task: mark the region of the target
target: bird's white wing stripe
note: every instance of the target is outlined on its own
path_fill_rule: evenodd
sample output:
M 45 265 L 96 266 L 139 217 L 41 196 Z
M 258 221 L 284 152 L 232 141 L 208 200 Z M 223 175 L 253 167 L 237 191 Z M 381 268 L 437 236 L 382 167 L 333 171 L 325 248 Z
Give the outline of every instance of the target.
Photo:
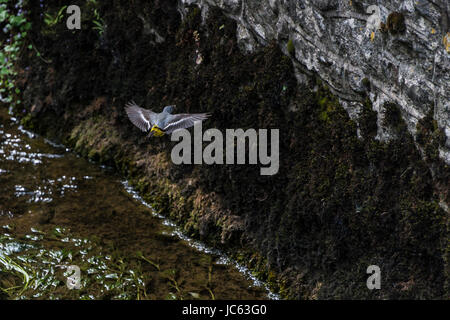
M 149 121 L 146 119 L 142 109 L 140 109 L 138 110 L 140 119 L 141 119 L 147 124 L 147 128 L 150 129 L 151 125 L 150 121 Z
M 176 126 L 176 125 L 188 120 L 186 117 L 185 119 L 181 119 L 179 120 L 168 124 L 166 127 L 167 128 L 174 126 Z
M 126 106 L 126 112 L 131 122 L 142 131 L 147 131 L 151 128 L 152 124 L 151 122 L 152 118 L 152 114 L 154 114 L 152 111 L 141 108 L 138 106 L 133 102 L 129 102 Z
M 195 121 L 200 121 L 204 120 L 209 116 L 206 114 L 182 114 L 178 115 L 175 115 L 175 117 L 180 117 L 180 119 L 169 123 L 169 124 L 165 126 L 164 131 L 165 129 L 166 133 L 170 133 L 177 129 L 186 128 L 193 126 Z

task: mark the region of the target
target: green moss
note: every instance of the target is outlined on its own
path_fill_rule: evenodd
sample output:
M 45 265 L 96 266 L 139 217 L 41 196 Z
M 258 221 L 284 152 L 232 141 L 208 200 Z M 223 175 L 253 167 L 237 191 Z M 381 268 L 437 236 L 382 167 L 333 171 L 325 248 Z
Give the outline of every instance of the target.
M 446 138 L 444 130 L 439 128 L 437 124 L 437 121 L 433 119 L 433 108 L 430 108 L 430 110 L 425 117 L 420 120 L 419 121 L 416 127 L 417 129 L 417 136 L 416 140 L 424 149 L 427 156 L 429 160 L 434 161 L 439 159 L 439 147 L 445 145 Z
M 384 108 L 384 117 L 383 124 L 390 127 L 395 130 L 400 134 L 405 134 L 407 130 L 407 128 L 406 124 L 403 119 L 399 108 L 396 104 L 392 103 L 385 103 Z
M 196 6 L 193 6 L 189 11 L 188 15 L 187 16 L 188 21 L 192 22 L 190 23 L 195 23 L 195 20 L 200 18 L 201 12 L 200 8 Z
M 359 126 L 362 136 L 366 139 L 372 139 L 376 136 L 377 132 L 377 120 L 378 116 L 376 111 L 372 109 L 372 104 L 371 106 L 370 100 L 367 99 L 363 105 L 359 119 Z
M 100 157 L 98 151 L 94 149 L 93 149 L 89 151 L 87 156 L 90 160 L 94 161 L 98 161 Z
M 289 39 L 288 43 L 287 41 L 287 45 L 286 47 L 289 54 L 289 55 L 294 56 L 295 54 L 295 47 L 292 39 Z
M 370 80 L 366 77 L 362 79 L 362 85 L 368 90 L 370 90 Z
M 32 130 L 35 128 L 34 121 L 33 117 L 32 116 L 30 112 L 29 114 L 28 114 L 20 120 L 20 122 L 24 127 L 29 129 Z
M 402 120 L 400 111 L 398 107 L 393 103 L 387 103 L 384 105 L 385 111 L 384 124 L 387 125 L 395 127 L 398 126 L 401 121 Z

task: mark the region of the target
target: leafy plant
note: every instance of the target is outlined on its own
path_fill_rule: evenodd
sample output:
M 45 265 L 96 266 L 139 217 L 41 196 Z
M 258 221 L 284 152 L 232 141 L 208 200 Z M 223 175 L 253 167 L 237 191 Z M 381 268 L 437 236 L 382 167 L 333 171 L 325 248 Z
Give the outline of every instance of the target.
M 0 42 L 1 51 L 0 52 L 0 100 L 13 105 L 20 103 L 20 99 L 15 101 L 14 97 L 21 92 L 15 86 L 14 80 L 17 73 L 14 68 L 15 64 L 23 50 L 33 48 L 32 44 L 26 45 L 28 32 L 31 28 L 31 23 L 27 21 L 24 8 L 27 1 L 22 1 L 0 0 L 0 27 L 6 35 Z
M 103 35 L 104 31 L 105 31 L 106 25 L 104 21 L 100 16 L 97 9 L 94 10 L 94 15 L 95 17 L 93 21 L 92 21 L 95 25 L 92 30 L 96 30 L 100 36 Z
M 64 6 L 54 15 L 47 13 L 45 13 L 44 21 L 45 23 L 48 27 L 52 27 L 60 22 L 63 17 L 64 10 L 68 7 L 66 6 Z
M 101 35 L 103 34 L 105 29 L 104 25 L 99 21 L 95 20 L 92 22 L 96 25 L 93 28 L 93 30 L 97 30 L 100 36 Z
M 94 25 L 92 29 L 97 31 L 99 36 L 102 36 L 104 33 L 106 28 L 106 24 L 104 20 L 101 17 L 98 9 L 99 7 L 99 3 L 95 0 L 88 0 L 87 3 L 87 10 L 89 13 L 89 18 L 92 22 Z M 93 11 L 93 15 L 92 17 L 92 13 Z
M 156 263 L 148 258 L 144 257 L 141 251 L 137 252 L 137 257 L 147 262 L 157 269 L 159 271 L 160 271 L 160 267 L 159 264 Z
M 0 288 L 0 290 L 9 295 L 16 289 L 20 289 L 18 295 L 19 296 L 28 288 L 30 281 L 30 276 L 24 268 L 9 257 L 0 253 L 0 269 L 8 272 L 20 278 L 22 284 L 17 286 L 11 286 L 7 288 Z

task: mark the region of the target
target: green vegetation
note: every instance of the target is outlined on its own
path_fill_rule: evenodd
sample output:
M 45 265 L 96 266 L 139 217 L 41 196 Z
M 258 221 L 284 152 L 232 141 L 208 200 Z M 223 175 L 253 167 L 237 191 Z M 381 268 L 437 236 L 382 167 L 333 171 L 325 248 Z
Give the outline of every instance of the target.
M 292 39 L 289 39 L 288 43 L 287 41 L 287 45 L 286 47 L 289 54 L 289 55 L 294 56 L 295 52 L 295 47 L 293 43 Z
M 27 20 L 24 8 L 24 0 L 19 2 L 8 0 L 0 0 L 0 28 L 3 29 L 4 37 L 0 38 L 0 46 L 2 49 L 0 52 L 0 94 L 5 102 L 13 106 L 22 102 L 17 98 L 20 93 L 20 89 L 15 85 L 15 81 L 17 74 L 15 67 L 16 63 L 24 51 L 34 48 L 28 39 L 28 32 L 31 28 L 31 23 Z
M 96 0 L 88 0 L 87 4 L 87 8 L 91 11 L 93 12 L 93 17 L 91 18 L 92 22 L 94 25 L 93 30 L 97 31 L 99 36 L 102 36 L 106 30 L 106 26 L 105 22 L 100 15 L 98 7 L 100 7 L 99 6 Z
M 58 10 L 58 11 L 53 14 L 47 13 L 45 13 L 44 21 L 46 25 L 46 26 L 50 28 L 55 26 L 56 24 L 60 23 L 64 16 L 65 11 L 67 7 L 67 5 L 63 6 Z
M 420 120 L 417 125 L 417 141 L 420 146 L 424 148 L 425 153 L 429 160 L 435 161 L 439 159 L 439 147 L 445 144 L 446 137 L 443 129 L 439 128 L 436 120 L 433 119 L 433 108 L 430 108 L 430 110 L 425 117 Z
M 20 285 L 14 285 L 4 288 L 0 287 L 0 290 L 10 296 L 14 295 L 21 296 L 25 290 L 26 291 L 29 285 L 30 281 L 30 276 L 26 270 L 20 264 L 16 262 L 8 256 L 0 252 L 0 273 L 4 267 L 11 276 L 12 274 L 13 278 L 17 277 L 19 281 Z M 16 283 L 13 279 L 13 283 Z
M 138 263 L 115 256 L 105 256 L 102 252 L 100 246 L 87 239 L 78 239 L 69 234 L 67 230 L 58 227 L 48 234 L 33 229 L 33 233 L 24 237 L 35 242 L 31 243 L 21 240 L 17 240 L 10 236 L 1 236 L 0 240 L 0 290 L 10 299 L 17 299 L 42 298 L 51 299 L 65 297 L 71 299 L 92 299 L 101 297 L 106 295 L 110 298 L 135 299 L 145 298 L 146 291 L 145 284 L 149 281 L 145 277 Z M 74 265 L 79 265 L 83 273 L 81 281 L 82 290 L 69 290 L 65 289 L 67 273 L 64 266 Z M 54 246 L 59 243 L 54 250 L 47 247 L 50 242 Z M 13 251 L 7 250 L 9 248 L 17 248 Z
M 92 28 L 97 31 L 100 36 L 105 32 L 105 26 L 103 21 L 100 17 L 99 20 L 93 20 L 93 23 L 96 25 Z
M 370 80 L 366 77 L 362 79 L 362 83 L 365 88 L 370 91 Z

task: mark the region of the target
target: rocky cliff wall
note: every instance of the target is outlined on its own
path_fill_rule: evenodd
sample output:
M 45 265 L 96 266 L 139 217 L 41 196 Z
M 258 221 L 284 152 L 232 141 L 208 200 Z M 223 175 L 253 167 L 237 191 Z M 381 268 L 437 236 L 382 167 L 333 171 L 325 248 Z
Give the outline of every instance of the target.
M 444 0 L 438 1 L 414 0 L 380 1 L 350 0 L 346 1 L 330 0 L 180 0 L 180 9 L 193 3 L 201 7 L 206 15 L 211 6 L 217 7 L 237 22 L 237 39 L 245 51 L 253 51 L 259 45 L 265 45 L 275 39 L 285 53 L 291 56 L 295 67 L 302 71 L 297 73 L 300 82 L 304 80 L 303 72 L 316 72 L 325 80 L 352 118 L 356 119 L 361 112 L 364 92 L 370 91 L 369 96 L 374 108 L 378 113 L 378 127 L 377 138 L 383 140 L 392 138 L 393 133 L 382 125 L 385 111 L 384 102 L 396 102 L 401 108 L 401 112 L 410 132 L 416 135 L 416 125 L 431 109 L 439 127 L 445 131 L 447 143 L 439 148 L 440 157 L 450 164 L 450 2 Z

